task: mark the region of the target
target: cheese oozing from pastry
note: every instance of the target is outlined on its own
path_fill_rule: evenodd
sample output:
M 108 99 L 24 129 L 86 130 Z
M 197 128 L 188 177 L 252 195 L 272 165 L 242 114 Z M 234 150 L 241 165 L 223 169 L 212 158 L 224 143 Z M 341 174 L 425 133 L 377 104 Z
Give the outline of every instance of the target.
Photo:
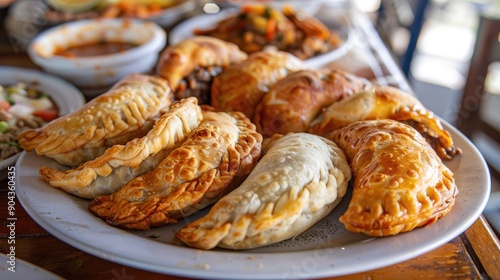
M 38 129 L 31 129 L 23 131 L 18 137 L 19 143 L 25 151 L 35 150 L 37 154 L 51 158 L 64 165 L 75 166 L 95 158 L 103 154 L 106 149 L 116 144 L 124 144 L 134 138 L 144 136 L 152 127 L 161 110 L 166 109 L 171 105 L 173 98 L 170 88 L 165 80 L 161 78 L 139 74 L 130 74 L 118 82 L 107 92 L 95 98 L 79 109 L 55 120 Z
M 197 98 L 191 97 L 173 104 L 169 110 L 159 117 L 152 129 L 144 137 L 131 140 L 124 145 L 115 145 L 106 150 L 104 154 L 73 169 L 62 171 L 46 166 L 41 167 L 40 172 L 42 180 L 47 181 L 51 186 L 59 188 L 67 192 L 80 197 L 93 199 L 101 195 L 108 195 L 113 193 L 123 186 L 128 181 L 154 168 L 175 148 L 179 146 L 187 137 L 189 133 L 199 125 L 203 117 L 201 108 L 197 104 Z
M 111 225 L 134 229 L 146 230 L 153 226 L 158 226 L 175 222 L 213 203 L 225 194 L 240 184 L 252 169 L 260 155 L 261 150 L 262 136 L 255 131 L 255 126 L 240 112 L 227 113 L 204 110 L 202 124 L 191 132 L 185 142 L 169 154 L 156 168 L 137 177 L 127 183 L 118 191 L 110 195 L 98 197 L 89 203 L 89 208 L 92 213 L 104 219 Z
M 387 119 L 383 120 L 359 121 L 334 131 L 326 136 L 338 144 L 346 154 L 352 169 L 354 181 L 352 197 L 347 210 L 339 219 L 348 230 L 354 232 L 361 232 L 371 236 L 388 236 L 413 230 L 414 228 L 432 224 L 445 215 L 452 209 L 458 192 L 458 188 L 453 177 L 452 171 L 446 167 L 436 153 L 420 133 L 410 126 L 397 121 Z
M 295 236 L 306 230 L 331 212 L 345 194 L 351 175 L 351 171 L 344 154 L 332 141 L 322 137 L 305 133 L 292 133 L 272 142 L 270 147 L 241 186 L 222 198 L 214 204 L 207 215 L 190 223 L 177 232 L 176 236 L 190 247 L 205 249 L 210 249 L 217 246 L 234 249 L 249 249 L 269 245 Z

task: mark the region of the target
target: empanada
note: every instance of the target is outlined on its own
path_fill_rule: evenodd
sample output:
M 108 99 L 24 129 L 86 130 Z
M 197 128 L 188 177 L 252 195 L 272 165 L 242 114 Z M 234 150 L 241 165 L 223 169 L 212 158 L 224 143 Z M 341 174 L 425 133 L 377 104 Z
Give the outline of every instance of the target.
M 214 204 L 207 215 L 190 223 L 177 232 L 176 236 L 182 241 L 191 247 L 203 249 L 210 249 L 216 246 L 234 249 L 248 249 L 264 246 L 290 238 L 299 234 L 307 229 L 331 212 L 345 194 L 351 175 L 351 171 L 344 154 L 332 141 L 322 137 L 306 133 L 292 133 L 275 140 L 247 178 L 239 187 Z
M 18 137 L 19 143 L 25 151 L 35 150 L 37 154 L 51 158 L 62 164 L 75 166 L 102 155 L 107 148 L 117 144 L 123 144 L 134 138 L 144 136 L 152 127 L 156 118 L 163 109 L 167 109 L 172 104 L 173 96 L 167 82 L 161 78 L 138 74 L 130 74 L 121 80 L 107 92 L 95 98 L 79 109 L 55 120 L 38 129 L 24 130 Z
M 271 86 L 281 79 L 285 77 L 290 73 L 303 69 L 302 61 L 289 53 L 272 50 L 268 50 L 250 54 L 248 59 L 240 63 L 234 64 L 226 68 L 221 74 L 214 78 L 211 89 L 211 105 L 217 109 L 224 111 L 238 111 L 242 112 L 249 118 L 251 118 L 258 103 Z
M 284 134 L 291 132 L 303 132 L 307 130 L 309 124 L 319 112 L 323 108 L 343 98 L 345 98 L 367 87 L 368 81 L 348 73 L 337 70 L 323 69 L 318 70 L 303 70 L 291 74 L 276 83 L 266 95 L 262 99 L 257 106 L 252 120 L 256 124 L 257 130 L 265 137 L 269 137 L 275 133 Z
M 354 181 L 352 198 L 347 209 L 340 219 L 348 230 L 354 232 L 361 232 L 371 236 L 387 236 L 409 231 L 415 228 L 431 224 L 447 214 L 451 210 L 458 192 L 452 173 L 442 162 L 436 153 L 421 134 L 409 125 L 393 120 L 383 120 L 359 121 L 327 134 L 327 138 L 333 140 L 345 152 L 352 169 Z
M 440 122 L 431 111 L 427 110 L 415 97 L 397 88 L 388 86 L 375 86 L 367 89 L 355 95 L 336 102 L 324 109 L 318 117 L 310 123 L 309 132 L 319 135 L 323 135 L 334 130 L 359 120 L 390 119 L 401 121 L 406 123 L 412 126 L 422 134 L 436 151 L 441 158 L 447 160 L 453 158 L 454 155 L 462 151 L 454 146 L 452 137 L 442 126 Z
M 128 181 L 156 167 L 174 148 L 179 146 L 187 137 L 190 132 L 198 126 L 203 118 L 201 108 L 197 104 L 197 98 L 191 97 L 173 104 L 169 110 L 160 117 L 146 136 L 129 141 L 126 145 L 115 145 L 110 148 L 101 156 L 93 160 L 86 162 L 75 169 L 61 171 L 45 166 L 40 169 L 41 178 L 52 186 L 60 188 L 67 192 L 80 197 L 93 199 L 101 195 L 108 195 L 113 193 L 123 186 Z
M 227 113 L 204 110 L 202 124 L 191 133 L 183 144 L 172 152 L 154 169 L 132 180 L 126 184 L 118 191 L 108 196 L 101 196 L 90 202 L 89 208 L 94 214 L 104 219 L 111 225 L 134 229 L 146 230 L 153 226 L 157 226 L 175 222 L 211 204 L 238 185 L 250 172 L 260 155 L 262 139 L 261 135 L 255 132 L 255 126 L 240 112 Z
M 157 74 L 163 78 L 167 79 L 175 94 L 175 98 L 178 100 L 191 96 L 197 97 L 202 105 L 210 102 L 210 87 L 212 79 L 221 72 L 223 68 L 233 63 L 241 62 L 247 58 L 247 54 L 239 49 L 235 44 L 212 37 L 204 36 L 194 36 L 186 39 L 174 45 L 170 46 L 161 54 L 157 67 Z

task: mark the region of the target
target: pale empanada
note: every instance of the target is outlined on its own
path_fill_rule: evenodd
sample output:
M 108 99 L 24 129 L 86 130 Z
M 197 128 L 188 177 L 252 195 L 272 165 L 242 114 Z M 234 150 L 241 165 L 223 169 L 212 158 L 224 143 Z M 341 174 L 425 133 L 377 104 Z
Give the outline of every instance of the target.
M 371 236 L 387 236 L 409 231 L 415 228 L 431 224 L 448 213 L 454 205 L 458 190 L 453 177 L 453 173 L 444 165 L 439 157 L 421 134 L 409 125 L 393 120 L 383 120 L 359 121 L 327 134 L 328 138 L 333 140 L 345 152 L 352 169 L 354 181 L 352 198 L 346 211 L 339 219 L 350 232 L 361 232 Z
M 282 241 L 297 235 L 304 231 L 331 212 L 345 194 L 351 175 L 351 171 L 344 154 L 332 141 L 322 137 L 305 133 L 292 133 L 275 140 L 242 185 L 224 197 L 214 204 L 207 215 L 190 223 L 177 232 L 176 236 L 189 246 L 202 249 L 210 249 L 216 246 L 234 249 L 247 249 L 259 247 Z
M 211 89 L 211 105 L 217 109 L 224 111 L 238 111 L 242 112 L 249 118 L 251 118 L 258 103 L 271 86 L 281 79 L 285 77 L 290 73 L 300 70 L 304 68 L 302 61 L 289 53 L 272 50 L 267 50 L 253 53 L 249 55 L 248 59 L 240 63 L 234 64 L 228 67 L 220 74 L 214 78 Z
M 115 145 L 110 148 L 101 156 L 93 160 L 86 162 L 75 169 L 61 171 L 45 166 L 40 169 L 41 178 L 52 186 L 60 188 L 67 192 L 80 197 L 93 199 L 98 196 L 112 194 L 124 185 L 128 181 L 156 167 L 174 148 L 179 146 L 186 138 L 190 132 L 198 126 L 203 118 L 201 108 L 197 104 L 197 98 L 191 97 L 173 104 L 169 110 L 160 117 L 146 136 L 129 141 L 126 145 Z
M 276 133 L 283 134 L 291 132 L 303 132 L 307 130 L 309 124 L 319 112 L 323 108 L 341 99 L 348 97 L 365 88 L 368 84 L 367 80 L 339 70 L 321 69 L 319 70 L 305 70 L 296 72 L 289 75 L 276 83 L 266 95 L 262 99 L 257 106 L 252 120 L 256 124 L 257 130 L 265 137 L 269 137 Z
M 262 136 L 255 132 L 255 126 L 240 112 L 231 113 L 204 111 L 202 124 L 192 132 L 181 146 L 173 151 L 154 169 L 132 180 L 126 184 L 118 191 L 108 196 L 101 196 L 90 202 L 89 208 L 94 214 L 104 219 L 111 225 L 134 229 L 145 230 L 152 226 L 156 226 L 172 223 L 201 209 L 211 204 L 238 185 L 251 170 L 260 155 Z
M 132 74 L 122 79 L 109 91 L 95 98 L 79 109 L 55 120 L 38 129 L 24 130 L 18 137 L 19 143 L 25 151 L 35 150 L 38 155 L 46 156 L 66 165 L 75 166 L 102 155 L 107 148 L 117 144 L 123 144 L 134 138 L 143 136 L 150 130 L 154 123 L 154 118 L 158 116 L 163 109 L 167 109 L 172 104 L 173 96 L 167 82 L 161 78 L 138 74 Z
M 405 122 L 419 131 L 428 141 L 442 159 L 451 159 L 456 154 L 462 152 L 455 147 L 451 135 L 442 126 L 438 118 L 436 118 L 432 112 L 428 110 L 412 95 L 394 87 L 386 86 L 375 86 L 367 89 L 357 94 L 336 102 L 324 109 L 318 117 L 310 123 L 309 132 L 319 135 L 324 135 L 330 132 L 346 125 L 360 120 L 391 119 Z
M 168 47 L 161 55 L 157 67 L 157 74 L 167 80 L 174 91 L 175 98 L 179 100 L 191 96 L 197 97 L 201 104 L 209 103 L 210 99 L 210 87 L 212 79 L 222 71 L 227 66 L 233 63 L 241 62 L 247 58 L 247 54 L 241 51 L 235 44 L 212 37 L 204 36 L 194 36 L 186 39 L 174 45 Z

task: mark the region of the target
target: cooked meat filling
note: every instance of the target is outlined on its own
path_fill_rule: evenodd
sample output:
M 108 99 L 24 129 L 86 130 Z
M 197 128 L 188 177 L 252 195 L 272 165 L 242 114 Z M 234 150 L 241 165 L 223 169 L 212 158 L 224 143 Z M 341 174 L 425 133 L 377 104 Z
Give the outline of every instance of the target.
M 196 97 L 199 101 L 199 104 L 210 104 L 210 89 L 213 78 L 218 75 L 222 72 L 222 67 L 218 66 L 211 66 L 206 68 L 198 67 L 191 73 L 183 79 L 180 82 L 175 94 L 176 99 L 178 100 L 186 98 L 190 96 Z

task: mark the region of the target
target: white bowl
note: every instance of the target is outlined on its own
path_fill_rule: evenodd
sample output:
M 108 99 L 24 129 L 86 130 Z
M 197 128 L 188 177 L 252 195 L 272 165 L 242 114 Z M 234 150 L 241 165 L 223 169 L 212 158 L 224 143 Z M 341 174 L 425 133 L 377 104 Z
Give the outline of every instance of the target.
M 63 78 L 78 86 L 87 97 L 92 97 L 105 91 L 123 77 L 132 73 L 145 73 L 151 71 L 158 59 L 159 53 L 166 44 L 166 32 L 154 22 L 131 19 L 115 18 L 117 19 L 90 19 L 71 22 L 59 25 L 44 32 L 35 37 L 28 47 L 28 53 L 33 62 L 48 72 Z M 86 57 L 66 57 L 53 54 L 56 52 L 71 47 L 102 42 L 117 42 L 133 44 L 137 46 L 127 50 L 111 54 Z

